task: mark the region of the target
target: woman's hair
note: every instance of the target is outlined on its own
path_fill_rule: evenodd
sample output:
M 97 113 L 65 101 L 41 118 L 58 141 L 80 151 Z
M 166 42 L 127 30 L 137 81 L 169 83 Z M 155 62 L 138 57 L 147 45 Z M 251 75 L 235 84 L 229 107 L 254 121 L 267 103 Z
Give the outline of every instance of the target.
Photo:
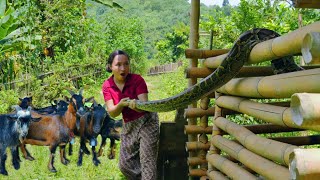
M 108 59 L 107 62 L 107 72 L 112 72 L 111 68 L 110 68 L 112 64 L 115 57 L 115 56 L 120 55 L 125 55 L 128 59 L 130 61 L 129 55 L 124 51 L 122 50 L 116 50 L 114 51 L 110 54 Z

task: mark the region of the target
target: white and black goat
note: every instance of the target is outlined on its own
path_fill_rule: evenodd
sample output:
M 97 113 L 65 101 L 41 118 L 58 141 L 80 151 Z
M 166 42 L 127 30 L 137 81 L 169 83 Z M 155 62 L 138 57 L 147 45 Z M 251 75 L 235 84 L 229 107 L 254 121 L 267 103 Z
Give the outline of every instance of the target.
M 29 128 L 29 126 L 31 122 L 32 121 L 36 122 L 40 120 L 42 118 L 33 118 L 31 115 L 31 107 L 29 106 L 28 108 L 24 109 L 17 105 L 16 105 L 12 107 L 16 108 L 15 109 L 15 112 L 11 114 L 4 114 L 0 115 L 0 169 L 0 173 L 4 175 L 8 175 L 8 172 L 6 171 L 5 164 L 7 157 L 6 152 L 6 148 L 9 147 L 13 158 L 12 159 L 13 166 L 16 170 L 20 168 L 20 163 L 18 159 L 16 158 L 17 154 L 17 148 L 22 140 L 27 136 Z

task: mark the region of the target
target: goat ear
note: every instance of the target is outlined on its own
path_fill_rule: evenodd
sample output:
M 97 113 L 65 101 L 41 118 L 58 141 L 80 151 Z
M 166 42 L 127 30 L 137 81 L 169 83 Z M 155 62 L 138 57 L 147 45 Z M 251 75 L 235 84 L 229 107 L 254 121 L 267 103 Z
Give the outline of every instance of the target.
M 17 105 L 13 105 L 12 108 L 13 108 L 18 112 L 19 110 L 23 110 L 22 109 L 21 107 Z
M 20 98 L 18 99 L 21 101 L 24 99 Z
M 91 102 L 94 103 L 95 101 L 93 96 L 89 98 L 87 98 L 83 101 L 87 102 Z
M 72 97 L 75 93 L 73 92 L 75 91 L 73 91 L 69 89 L 66 90 L 71 94 Z

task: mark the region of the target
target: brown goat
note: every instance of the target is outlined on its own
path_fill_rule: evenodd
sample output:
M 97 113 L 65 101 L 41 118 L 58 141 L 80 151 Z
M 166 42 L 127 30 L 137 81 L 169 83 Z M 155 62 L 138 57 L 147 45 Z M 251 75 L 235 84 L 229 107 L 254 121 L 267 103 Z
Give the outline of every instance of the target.
M 54 157 L 56 149 L 59 145 L 60 149 L 60 158 L 62 163 L 66 165 L 70 162 L 65 155 L 65 147 L 68 142 L 74 137 L 73 132 L 76 127 L 76 122 L 79 117 L 85 115 L 84 104 L 84 100 L 82 94 L 82 90 L 80 90 L 79 94 L 75 94 L 74 92 L 69 90 L 69 92 L 72 96 L 70 99 L 67 111 L 55 114 L 44 115 L 38 114 L 38 117 L 42 117 L 42 120 L 31 124 L 29 130 L 28 134 L 26 138 L 20 146 L 21 150 L 23 154 L 26 159 L 34 159 L 30 155 L 25 148 L 25 144 L 28 144 L 42 146 L 49 146 L 50 154 L 49 162 L 48 167 L 51 172 L 57 172 L 54 166 Z

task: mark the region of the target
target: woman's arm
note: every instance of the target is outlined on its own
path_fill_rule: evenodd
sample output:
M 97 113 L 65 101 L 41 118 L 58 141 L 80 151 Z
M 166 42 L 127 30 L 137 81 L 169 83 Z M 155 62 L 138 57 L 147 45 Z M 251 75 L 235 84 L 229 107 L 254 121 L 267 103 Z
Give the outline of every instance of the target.
M 128 107 L 129 106 L 129 102 L 126 100 L 129 100 L 129 98 L 125 98 L 121 99 L 119 103 L 116 105 L 114 105 L 114 103 L 112 99 L 105 102 L 107 109 L 108 113 L 109 111 L 110 116 L 115 118 L 116 117 L 120 115 L 124 107 Z
M 131 99 L 133 100 L 130 100 L 129 104 L 129 108 L 130 108 L 138 112 L 143 112 L 143 110 L 140 110 L 136 108 L 136 99 Z M 139 94 L 138 96 L 138 100 L 143 101 L 148 101 L 148 93 L 142 93 L 144 94 Z

